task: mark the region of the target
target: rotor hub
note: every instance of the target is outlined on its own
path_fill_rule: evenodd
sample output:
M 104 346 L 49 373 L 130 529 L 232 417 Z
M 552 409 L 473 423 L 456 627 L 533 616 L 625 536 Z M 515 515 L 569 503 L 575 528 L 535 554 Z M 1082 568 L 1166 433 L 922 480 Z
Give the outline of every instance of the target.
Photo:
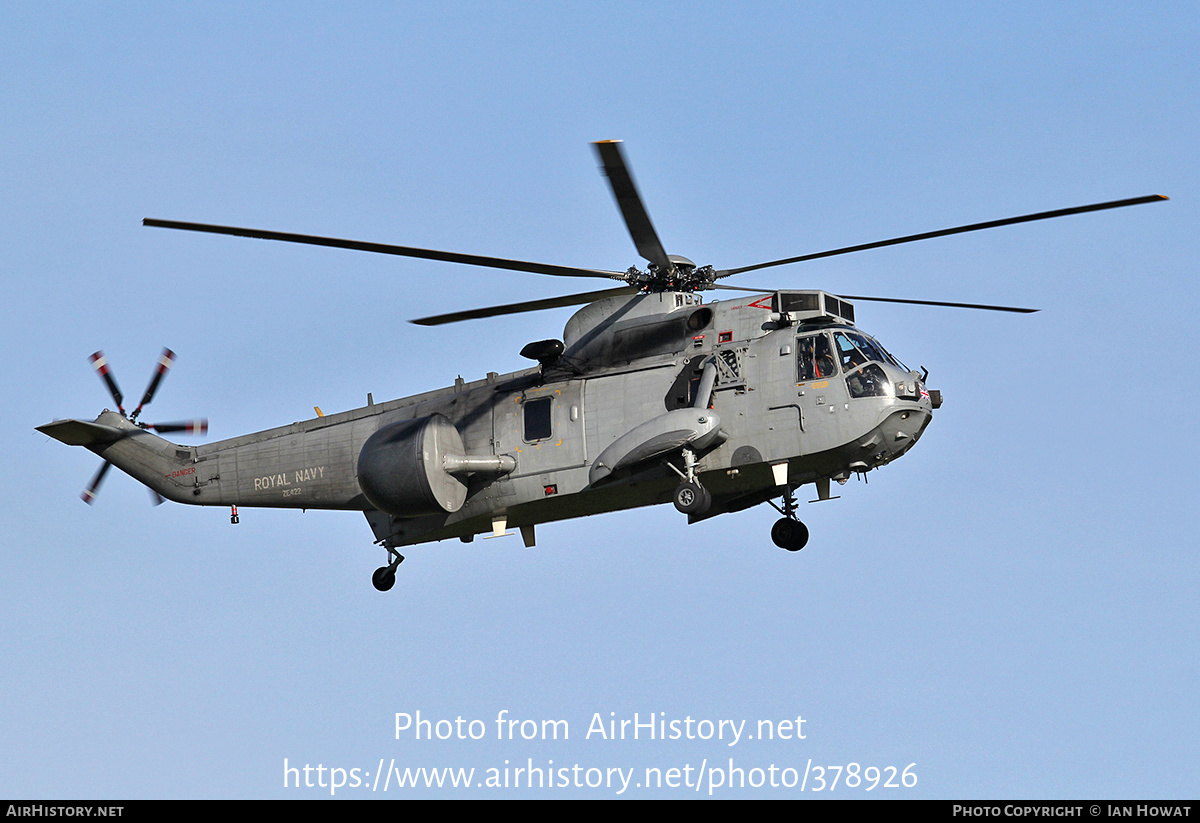
M 689 293 L 713 288 L 716 277 L 716 273 L 712 266 L 699 267 L 688 258 L 678 255 L 669 255 L 670 268 L 665 270 L 651 263 L 646 272 L 631 266 L 627 271 L 624 278 L 626 282 L 648 293 L 675 292 Z

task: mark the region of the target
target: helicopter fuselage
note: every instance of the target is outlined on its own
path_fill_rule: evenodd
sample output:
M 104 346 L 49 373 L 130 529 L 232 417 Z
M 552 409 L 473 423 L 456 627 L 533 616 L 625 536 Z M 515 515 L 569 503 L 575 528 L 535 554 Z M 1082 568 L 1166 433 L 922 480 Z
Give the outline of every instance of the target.
M 688 451 L 694 459 L 694 475 L 711 494 L 711 506 L 689 516 L 694 521 L 756 505 L 804 484 L 816 484 L 819 498 L 829 497 L 829 484 L 887 463 L 905 453 L 925 430 L 935 406 L 921 379 L 852 325 L 852 306 L 824 292 L 786 292 L 704 304 L 693 294 L 667 292 L 606 299 L 582 308 L 567 325 L 562 343 L 537 367 L 390 401 L 201 446 L 177 446 L 106 410 L 92 425 L 124 433 L 84 444 L 167 499 L 192 505 L 352 510 L 364 511 L 378 541 L 389 548 L 518 527 L 670 501 L 685 471 Z

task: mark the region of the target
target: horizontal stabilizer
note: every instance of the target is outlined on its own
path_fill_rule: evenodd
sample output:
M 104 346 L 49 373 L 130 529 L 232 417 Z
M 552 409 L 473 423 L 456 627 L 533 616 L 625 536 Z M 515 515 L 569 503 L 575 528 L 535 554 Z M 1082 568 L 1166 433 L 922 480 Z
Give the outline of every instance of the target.
M 95 423 L 72 419 L 56 421 L 37 427 L 37 430 L 68 445 L 90 447 L 110 443 L 120 439 L 124 436 L 123 432 L 116 428 Z

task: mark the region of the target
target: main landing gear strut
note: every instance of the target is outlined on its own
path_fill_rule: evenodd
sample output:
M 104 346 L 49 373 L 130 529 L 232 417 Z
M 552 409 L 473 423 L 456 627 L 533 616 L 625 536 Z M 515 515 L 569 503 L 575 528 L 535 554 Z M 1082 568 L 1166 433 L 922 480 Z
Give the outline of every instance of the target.
M 782 507 L 777 505 L 772 501 L 767 501 L 784 516 L 775 523 L 770 531 L 773 542 L 779 547 L 794 552 L 803 549 L 809 538 L 809 530 L 796 516 L 797 505 L 794 495 L 794 491 L 789 485 L 785 491 L 782 501 Z
M 684 463 L 684 471 L 680 472 L 669 460 L 667 464 L 681 477 L 683 482 L 677 487 L 673 495 L 673 503 L 678 511 L 688 515 L 701 514 L 705 512 L 711 507 L 712 499 L 710 492 L 699 482 L 696 471 L 697 463 L 694 452 L 686 447 L 682 452 Z
M 396 568 L 403 562 L 405 558 L 393 549 L 389 547 L 387 549 L 390 562 L 389 565 L 381 567 L 374 572 L 372 576 L 372 583 L 377 590 L 383 592 L 389 591 L 394 585 Z

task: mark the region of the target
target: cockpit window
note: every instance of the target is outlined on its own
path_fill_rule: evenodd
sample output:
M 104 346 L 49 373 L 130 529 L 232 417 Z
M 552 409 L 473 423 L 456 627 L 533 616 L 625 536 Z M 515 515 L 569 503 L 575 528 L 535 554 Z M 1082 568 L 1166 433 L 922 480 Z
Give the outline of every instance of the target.
M 833 333 L 842 369 L 846 376 L 846 383 L 850 396 L 856 398 L 893 396 L 892 385 L 885 372 L 877 363 L 890 363 L 900 368 L 904 368 L 874 340 L 859 333 L 838 331 Z
M 828 336 L 825 333 L 797 338 L 797 377 L 800 382 L 830 377 L 836 374 L 836 367 Z
M 872 363 L 847 376 L 846 381 L 850 396 L 854 398 L 869 397 L 883 397 L 892 396 L 892 390 L 891 385 L 883 370 L 879 366 Z
M 842 370 L 848 372 L 867 362 L 869 358 L 864 352 L 860 351 L 846 334 L 842 332 L 836 332 L 834 336 Z
M 859 333 L 851 332 L 836 332 L 835 337 L 843 370 L 848 371 L 868 361 L 874 361 L 882 363 L 890 363 L 907 371 L 909 370 L 905 367 L 873 339 Z
M 871 339 L 859 334 L 851 334 L 849 335 L 857 347 L 867 355 L 868 359 L 879 362 L 887 362 L 887 359 L 881 348 L 874 343 Z
M 900 361 L 880 344 L 876 340 L 875 342 L 878 349 L 883 352 L 889 362 L 906 372 L 912 371 L 905 364 Z

